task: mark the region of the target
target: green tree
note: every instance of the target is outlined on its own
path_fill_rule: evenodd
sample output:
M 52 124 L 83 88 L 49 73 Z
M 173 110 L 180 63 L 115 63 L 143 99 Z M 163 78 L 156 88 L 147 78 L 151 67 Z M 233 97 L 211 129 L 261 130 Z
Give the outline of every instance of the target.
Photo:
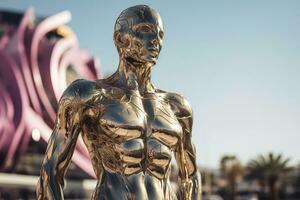
M 238 180 L 242 175 L 244 171 L 244 168 L 236 156 L 230 155 L 226 155 L 222 157 L 220 163 L 220 168 L 221 174 L 227 181 L 229 188 L 229 198 L 230 200 L 234 200 L 236 196 L 237 188 L 237 182 Z
M 289 172 L 288 178 L 289 184 L 295 191 L 299 190 L 300 182 L 300 164 L 299 164 L 293 168 L 295 169 L 290 173 Z
M 269 193 L 269 199 L 272 200 L 279 200 L 278 187 L 278 185 L 280 181 L 286 174 L 292 170 L 292 167 L 288 166 L 288 164 L 290 160 L 289 158 L 285 158 L 280 154 L 276 155 L 272 153 L 270 153 L 265 156 L 263 155 L 258 156 L 256 159 L 251 160 L 248 164 L 248 177 L 251 179 L 255 179 L 262 183 L 264 183 L 267 185 Z

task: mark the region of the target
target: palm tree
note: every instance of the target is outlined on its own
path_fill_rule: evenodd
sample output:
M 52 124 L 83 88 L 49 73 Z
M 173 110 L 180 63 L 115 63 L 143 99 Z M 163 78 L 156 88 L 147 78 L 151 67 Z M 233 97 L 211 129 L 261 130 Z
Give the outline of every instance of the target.
M 226 178 L 227 182 L 228 182 L 229 186 L 230 195 L 229 196 L 230 200 L 234 200 L 236 196 L 238 178 L 240 178 L 244 171 L 244 169 L 240 162 L 236 156 L 230 155 L 226 155 L 221 158 L 221 160 L 220 164 L 221 168 L 220 170 L 223 177 Z
M 290 160 L 289 158 L 285 158 L 281 155 L 283 154 L 274 155 L 273 153 L 269 153 L 269 154 L 265 156 L 261 155 L 257 158 L 252 160 L 248 163 L 248 177 L 260 181 L 261 183 L 265 183 L 268 187 L 269 195 L 269 199 L 272 200 L 277 200 L 279 199 L 278 190 L 278 184 L 281 178 L 288 172 L 292 170 L 292 167 L 289 167 L 288 164 Z
M 300 162 L 298 165 L 294 167 L 294 170 L 290 173 L 289 174 L 289 178 L 288 176 L 290 185 L 292 187 L 294 191 L 299 191 L 300 185 Z

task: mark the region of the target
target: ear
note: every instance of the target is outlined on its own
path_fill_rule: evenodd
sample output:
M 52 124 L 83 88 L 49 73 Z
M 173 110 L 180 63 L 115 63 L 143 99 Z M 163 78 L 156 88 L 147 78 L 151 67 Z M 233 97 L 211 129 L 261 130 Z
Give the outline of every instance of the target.
M 123 46 L 123 48 L 129 46 L 129 41 L 127 37 L 126 33 L 118 31 L 115 31 L 114 36 L 114 40 L 116 45 L 122 48 Z

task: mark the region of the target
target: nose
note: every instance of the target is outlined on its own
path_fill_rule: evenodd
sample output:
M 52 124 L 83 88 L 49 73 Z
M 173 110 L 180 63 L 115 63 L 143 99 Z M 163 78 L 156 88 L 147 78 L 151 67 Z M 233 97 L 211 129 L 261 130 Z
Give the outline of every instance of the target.
M 159 48 L 159 42 L 157 38 L 154 39 L 150 41 L 152 42 L 150 42 L 152 46 L 153 45 L 155 48 Z

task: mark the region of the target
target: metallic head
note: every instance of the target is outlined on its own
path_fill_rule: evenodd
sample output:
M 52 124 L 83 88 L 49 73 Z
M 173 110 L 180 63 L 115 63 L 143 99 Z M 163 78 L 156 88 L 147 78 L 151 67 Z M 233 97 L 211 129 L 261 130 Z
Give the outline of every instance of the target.
M 125 9 L 127 10 L 122 11 L 115 24 L 114 37 L 114 41 L 120 55 L 120 57 L 124 58 L 130 62 L 147 63 L 155 64 L 162 46 L 163 34 L 164 36 L 163 25 L 159 13 L 153 9 L 146 5 L 138 5 Z

